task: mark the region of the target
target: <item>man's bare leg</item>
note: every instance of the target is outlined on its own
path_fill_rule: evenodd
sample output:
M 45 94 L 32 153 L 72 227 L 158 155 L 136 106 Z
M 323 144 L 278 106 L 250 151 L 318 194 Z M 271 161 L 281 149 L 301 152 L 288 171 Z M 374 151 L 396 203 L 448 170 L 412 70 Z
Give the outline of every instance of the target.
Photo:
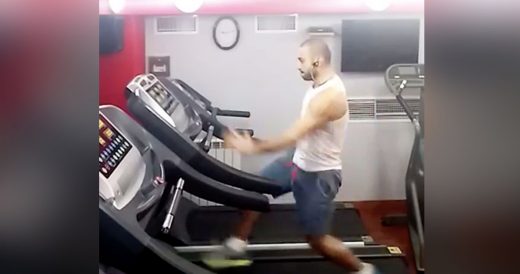
M 234 236 L 244 241 L 247 241 L 253 229 L 254 225 L 260 216 L 259 212 L 245 210 L 241 212 L 241 216 L 240 221 L 236 228 L 233 236 Z
M 260 214 L 259 212 L 251 211 L 241 211 L 241 215 L 240 220 L 235 229 L 234 233 L 229 238 L 224 241 L 223 246 L 227 249 L 224 249 L 228 251 L 235 256 L 241 256 L 246 253 L 247 243 L 248 239 L 258 218 L 259 218 Z
M 363 267 L 362 263 L 349 249 L 345 247 L 341 241 L 329 235 L 325 235 L 323 236 L 307 236 L 307 240 L 310 246 L 316 251 L 326 258 L 343 267 L 349 271 L 360 271 Z
M 351 271 L 359 271 L 362 267 L 362 263 L 349 249 L 345 247 L 341 241 L 329 235 L 325 235 L 323 236 L 307 236 L 307 240 L 310 246 L 316 251 L 325 257 L 338 264 Z

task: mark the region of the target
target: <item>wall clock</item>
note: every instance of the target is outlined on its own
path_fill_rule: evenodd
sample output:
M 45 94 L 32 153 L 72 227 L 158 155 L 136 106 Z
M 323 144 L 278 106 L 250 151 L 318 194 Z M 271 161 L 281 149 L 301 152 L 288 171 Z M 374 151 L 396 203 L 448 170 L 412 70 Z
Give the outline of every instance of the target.
M 229 16 L 221 17 L 215 22 L 213 29 L 213 39 L 215 43 L 220 49 L 225 50 L 231 50 L 236 46 L 239 41 L 240 37 L 240 31 L 238 23 L 234 18 Z

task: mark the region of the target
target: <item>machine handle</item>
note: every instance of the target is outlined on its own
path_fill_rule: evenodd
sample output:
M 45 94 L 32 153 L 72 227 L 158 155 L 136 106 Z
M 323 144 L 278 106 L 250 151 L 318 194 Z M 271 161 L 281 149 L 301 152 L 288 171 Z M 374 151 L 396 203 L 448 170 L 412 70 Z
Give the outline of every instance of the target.
M 248 134 L 250 136 L 254 136 L 254 130 L 250 129 L 249 129 L 238 128 L 234 130 L 238 133 L 242 133 L 240 134 L 244 133 Z
M 203 148 L 207 153 L 211 147 L 211 141 L 213 137 L 214 131 L 214 126 L 210 126 L 207 132 L 204 143 Z
M 217 107 L 217 115 L 219 116 L 238 117 L 245 118 L 249 118 L 250 116 L 250 112 L 248 111 L 227 110 L 218 109 Z
M 192 97 L 196 97 L 196 100 L 200 100 L 206 107 L 211 107 L 211 102 L 201 94 L 194 89 L 185 82 L 179 79 L 175 79 L 175 81 L 179 83 Z
M 211 108 L 211 117 L 215 119 L 216 119 L 216 116 L 219 115 L 218 112 L 221 111 L 217 108 Z
M 232 207 L 263 212 L 268 212 L 270 209 L 269 201 L 267 197 L 257 192 L 240 189 L 227 184 L 224 182 L 217 181 L 201 173 L 190 165 L 179 159 L 175 162 L 165 161 L 165 169 L 167 173 L 174 172 L 173 176 L 180 176 L 185 182 L 183 185 L 183 190 L 200 198 Z
M 181 177 L 181 179 L 179 179 L 175 188 L 173 197 L 168 211 L 164 221 L 163 222 L 161 230 L 164 234 L 168 234 L 171 228 L 175 214 L 177 210 L 183 190 L 184 185 L 184 181 Z

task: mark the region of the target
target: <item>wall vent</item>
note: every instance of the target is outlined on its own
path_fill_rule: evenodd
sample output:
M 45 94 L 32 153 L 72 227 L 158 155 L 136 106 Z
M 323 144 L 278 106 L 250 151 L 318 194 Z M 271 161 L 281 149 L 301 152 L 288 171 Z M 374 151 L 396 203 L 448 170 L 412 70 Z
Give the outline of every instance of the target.
M 349 107 L 350 120 L 361 120 L 365 121 L 370 120 L 407 120 L 408 118 L 403 109 L 396 99 L 348 99 Z M 420 99 L 414 98 L 405 99 L 416 116 L 419 114 L 420 108 Z
M 402 107 L 396 99 L 376 99 L 376 119 L 381 120 L 407 119 L 409 119 Z M 420 99 L 405 99 L 415 115 L 418 116 L 420 108 Z
M 256 31 L 260 33 L 273 33 L 296 32 L 297 30 L 298 16 L 295 14 L 291 15 L 259 15 L 255 17 L 256 27 Z
M 198 27 L 198 17 L 195 15 L 181 15 L 177 16 L 155 17 L 155 32 L 158 34 L 192 34 L 197 33 Z
M 373 120 L 375 117 L 375 107 L 374 100 L 358 99 L 352 99 L 348 101 L 349 103 L 349 111 L 350 119 L 353 120 Z

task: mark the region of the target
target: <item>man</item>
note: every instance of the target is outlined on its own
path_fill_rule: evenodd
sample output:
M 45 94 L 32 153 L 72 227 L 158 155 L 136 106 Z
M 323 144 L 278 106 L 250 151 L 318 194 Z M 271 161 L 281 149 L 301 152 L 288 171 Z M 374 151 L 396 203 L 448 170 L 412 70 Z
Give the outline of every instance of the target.
M 282 184 L 286 194 L 292 190 L 295 199 L 298 218 L 306 234 L 306 240 L 313 249 L 332 261 L 355 273 L 376 273 L 375 266 L 363 263 L 350 252 L 340 241 L 329 234 L 329 228 L 334 209 L 333 201 L 341 184 L 341 154 L 348 117 L 348 108 L 346 92 L 341 79 L 331 66 L 331 53 L 326 43 L 320 40 L 310 39 L 300 45 L 298 57 L 299 71 L 304 81 L 312 81 L 312 85 L 308 90 L 304 98 L 300 118 L 277 139 L 256 141 L 249 137 L 232 132 L 225 137 L 226 143 L 243 153 L 252 154 L 278 151 L 295 147 L 294 152 L 273 162 L 262 171 L 262 175 Z M 240 253 L 244 252 L 248 238 L 255 222 L 259 216 L 258 212 L 245 211 L 233 237 L 224 242 L 224 247 L 229 251 Z

